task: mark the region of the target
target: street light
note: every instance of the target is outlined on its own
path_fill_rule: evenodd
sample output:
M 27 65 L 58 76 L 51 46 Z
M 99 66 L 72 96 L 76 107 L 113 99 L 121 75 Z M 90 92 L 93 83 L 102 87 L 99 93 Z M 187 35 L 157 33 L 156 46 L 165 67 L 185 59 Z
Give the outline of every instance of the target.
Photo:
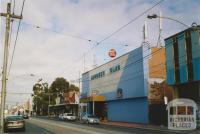
M 178 20 L 171 18 L 167 17 L 159 16 L 156 14 L 151 14 L 153 15 L 148 15 L 147 18 L 150 19 L 160 18 L 167 19 L 178 22 L 180 24 L 181 24 L 186 27 L 189 28 L 191 26 L 189 26 L 186 24 L 185 24 L 182 22 Z

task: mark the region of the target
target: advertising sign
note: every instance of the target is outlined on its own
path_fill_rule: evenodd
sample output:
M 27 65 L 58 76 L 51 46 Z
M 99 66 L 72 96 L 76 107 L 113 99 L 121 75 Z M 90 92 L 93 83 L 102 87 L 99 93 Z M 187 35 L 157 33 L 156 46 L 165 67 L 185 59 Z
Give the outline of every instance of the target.
M 117 54 L 115 49 L 110 49 L 108 53 L 108 55 L 112 58 L 116 57 L 116 53 Z
M 196 117 L 197 107 L 196 103 L 192 100 L 188 99 L 175 99 L 171 101 L 170 101 L 167 106 L 168 114 L 168 129 L 175 130 L 192 130 L 196 129 L 197 124 Z

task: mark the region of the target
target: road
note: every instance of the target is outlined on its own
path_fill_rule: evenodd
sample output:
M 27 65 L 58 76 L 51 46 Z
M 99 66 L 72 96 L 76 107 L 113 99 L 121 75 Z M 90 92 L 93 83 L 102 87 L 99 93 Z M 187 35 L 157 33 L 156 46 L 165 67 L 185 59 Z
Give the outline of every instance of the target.
M 11 134 L 15 134 L 13 133 L 22 134 L 169 134 L 169 132 L 163 131 L 148 130 L 144 129 L 129 128 L 112 126 L 102 125 L 89 125 L 77 123 L 70 123 L 62 121 L 52 120 L 42 119 L 36 118 L 33 118 L 26 120 L 26 131 L 24 132 L 19 132 L 13 131 L 8 133 Z M 171 133 L 170 131 L 170 134 L 174 134 L 176 133 Z

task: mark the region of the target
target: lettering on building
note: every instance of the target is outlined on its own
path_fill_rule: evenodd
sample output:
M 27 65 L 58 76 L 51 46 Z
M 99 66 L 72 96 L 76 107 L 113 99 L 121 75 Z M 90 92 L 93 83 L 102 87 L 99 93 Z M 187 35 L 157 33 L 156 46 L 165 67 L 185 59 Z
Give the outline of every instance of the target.
M 105 75 L 105 71 L 101 71 L 103 72 L 100 72 L 91 76 L 91 80 L 93 80 L 104 77 Z
M 116 72 L 120 70 L 120 65 L 116 65 L 118 66 L 111 67 L 109 70 L 110 70 L 110 73 L 112 73 Z

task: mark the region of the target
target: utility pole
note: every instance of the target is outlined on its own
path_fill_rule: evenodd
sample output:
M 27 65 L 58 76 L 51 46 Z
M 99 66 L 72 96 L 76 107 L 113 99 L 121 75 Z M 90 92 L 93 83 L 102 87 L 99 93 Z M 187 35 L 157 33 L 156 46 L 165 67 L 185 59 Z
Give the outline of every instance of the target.
M 157 46 L 158 47 L 160 48 L 161 46 L 161 40 L 162 26 L 162 12 L 160 10 L 159 14 L 160 18 L 159 16 L 159 36 Z
M 80 89 L 81 79 L 81 72 L 79 70 L 79 82 L 78 80 L 79 84 L 79 91 L 80 93 Z
M 0 16 L 6 17 L 6 23 L 5 40 L 4 50 L 3 67 L 2 82 L 1 99 L 1 109 L 0 113 L 1 117 L 1 123 L 0 125 L 1 129 L 0 134 L 3 134 L 4 132 L 4 111 L 5 107 L 6 93 L 7 77 L 7 72 L 8 56 L 9 52 L 8 50 L 9 36 L 10 26 L 11 18 L 22 19 L 22 16 L 17 16 L 13 14 L 11 14 L 11 3 L 8 3 L 7 6 L 7 13 L 0 13 Z
M 50 107 L 50 96 L 49 87 L 48 89 L 48 93 L 49 97 L 48 104 L 48 117 L 50 117 L 49 109 Z

